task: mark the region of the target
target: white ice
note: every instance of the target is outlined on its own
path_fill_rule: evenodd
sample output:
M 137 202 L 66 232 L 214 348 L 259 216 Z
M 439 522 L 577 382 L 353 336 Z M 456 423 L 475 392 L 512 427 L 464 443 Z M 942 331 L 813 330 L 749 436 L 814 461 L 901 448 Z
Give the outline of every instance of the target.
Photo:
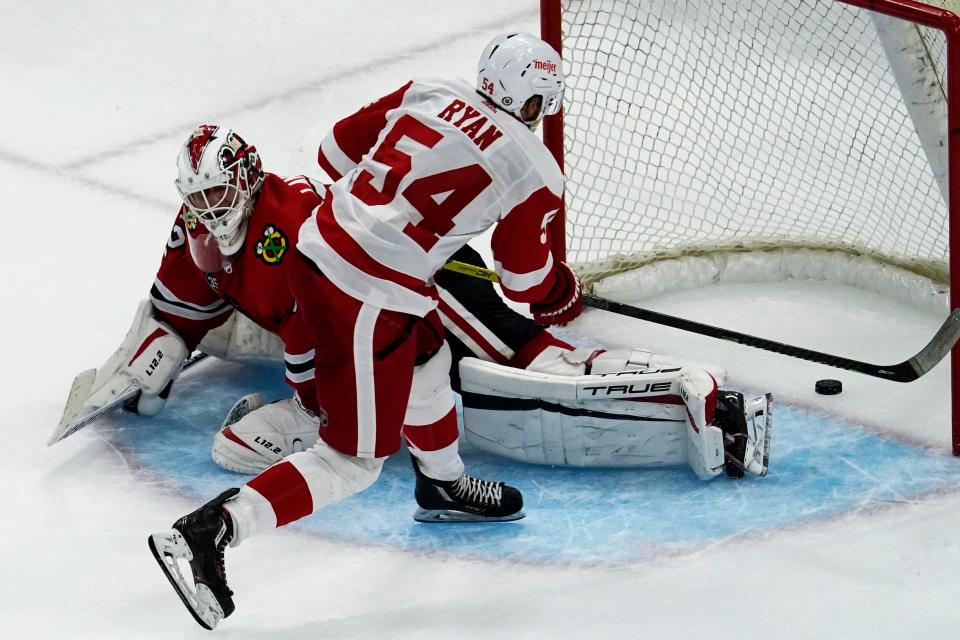
M 282 174 L 313 173 L 317 142 L 335 119 L 415 76 L 472 76 L 477 53 L 489 36 L 512 27 L 537 32 L 537 2 L 492 0 L 482 3 L 353 1 L 349 2 L 20 2 L 0 2 L 0 188 L 5 239 L 0 256 L 0 299 L 3 303 L 0 381 L 5 486 L 0 527 L 0 636 L 7 638 L 183 638 L 203 635 L 173 595 L 146 549 L 146 536 L 197 505 L 196 498 L 173 494 L 162 480 L 130 467 L 93 428 L 47 450 L 44 446 L 76 372 L 101 363 L 118 342 L 151 282 L 177 203 L 172 183 L 175 148 L 196 123 L 215 120 L 232 125 L 257 144 L 270 169 Z M 612 570 L 489 562 L 338 543 L 286 530 L 251 540 L 228 556 L 229 575 L 240 607 L 215 633 L 231 638 L 683 638 L 703 636 L 741 638 L 951 638 L 960 622 L 960 494 L 951 488 L 918 499 L 743 539 L 724 539 L 697 551 Z M 945 452 L 949 445 L 948 372 L 943 365 L 918 383 L 901 386 L 844 374 L 845 394 L 828 399 L 812 393 L 814 380 L 837 374 L 826 368 L 591 312 L 572 331 L 616 345 L 639 345 L 725 365 L 738 386 L 775 392 L 779 400 L 841 415 L 887 434 Z M 878 362 L 902 360 L 923 345 L 941 318 L 853 290 L 797 283 L 779 287 L 730 287 L 672 295 L 652 302 L 657 308 L 790 342 Z

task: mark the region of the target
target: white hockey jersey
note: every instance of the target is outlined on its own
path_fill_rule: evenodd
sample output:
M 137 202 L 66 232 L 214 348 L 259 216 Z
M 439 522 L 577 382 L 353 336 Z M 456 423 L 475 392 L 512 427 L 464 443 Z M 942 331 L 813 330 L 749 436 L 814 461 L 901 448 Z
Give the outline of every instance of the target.
M 328 196 L 301 228 L 297 248 L 342 290 L 363 301 L 382 308 L 423 316 L 437 304 L 433 276 L 459 247 L 497 223 L 491 240 L 494 262 L 505 296 L 521 302 L 538 302 L 548 294 L 556 279 L 547 225 L 562 205 L 563 176 L 553 156 L 526 126 L 489 103 L 465 82 L 411 82 L 337 123 L 321 144 L 318 161 L 335 181 Z

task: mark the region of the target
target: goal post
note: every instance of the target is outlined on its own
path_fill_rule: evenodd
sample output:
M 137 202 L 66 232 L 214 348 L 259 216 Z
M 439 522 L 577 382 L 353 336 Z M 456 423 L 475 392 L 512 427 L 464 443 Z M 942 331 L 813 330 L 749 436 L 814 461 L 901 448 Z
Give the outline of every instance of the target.
M 735 0 L 719 3 L 702 0 L 541 0 L 541 35 L 563 55 L 569 85 L 563 113 L 544 121 L 544 140 L 566 174 L 565 209 L 552 221 L 557 256 L 574 265 L 588 283 L 618 272 L 693 256 L 776 255 L 795 250 L 805 257 L 819 253 L 840 266 L 854 257 L 921 276 L 950 291 L 942 311 L 960 308 L 960 17 L 960 0 Z M 960 456 L 960 348 L 952 350 L 952 449 Z

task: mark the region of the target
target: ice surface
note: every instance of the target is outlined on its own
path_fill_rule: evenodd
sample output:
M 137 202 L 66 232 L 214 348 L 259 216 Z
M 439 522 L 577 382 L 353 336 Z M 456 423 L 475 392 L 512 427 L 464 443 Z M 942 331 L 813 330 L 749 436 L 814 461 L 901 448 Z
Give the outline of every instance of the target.
M 208 439 L 234 396 L 222 391 L 229 376 L 239 392 L 263 384 L 279 394 L 280 383 L 260 369 L 214 366 L 205 386 L 185 378 L 166 413 L 148 421 L 122 416 L 45 449 L 74 374 L 104 361 L 125 334 L 138 299 L 146 294 L 176 208 L 172 161 L 183 136 L 197 121 L 220 118 L 257 143 L 269 167 L 282 174 L 314 172 L 314 147 L 333 120 L 416 75 L 472 76 L 476 53 L 492 34 L 512 26 L 537 31 L 536 3 L 490 0 L 481 6 L 442 2 L 256 3 L 4 2 L 0 27 L 0 189 L 6 242 L 0 256 L 0 298 L 3 302 L 0 432 L 8 449 L 0 464 L 6 480 L 0 524 L 0 636 L 15 638 L 186 638 L 205 634 L 184 611 L 146 550 L 146 538 L 236 479 L 208 462 Z M 466 451 L 472 471 L 514 481 L 527 492 L 528 519 L 498 527 L 431 528 L 413 523 L 408 462 L 396 457 L 374 489 L 294 528 L 252 539 L 228 554 L 228 571 L 239 609 L 216 633 L 233 638 L 681 638 L 718 634 L 747 638 L 950 638 L 959 624 L 960 496 L 956 461 L 948 457 L 948 374 L 943 366 L 912 385 L 894 385 L 591 311 L 565 332 L 577 340 L 646 347 L 725 365 L 737 386 L 775 392 L 778 402 L 771 475 L 765 480 L 696 482 L 686 470 L 579 472 L 517 465 Z M 796 285 L 688 291 L 649 302 L 662 310 L 864 359 L 899 361 L 922 346 L 941 318 L 852 290 Z M 845 393 L 832 399 L 814 395 L 812 382 L 827 375 L 844 379 Z
M 508 480 L 523 490 L 528 517 L 518 523 L 493 527 L 485 525 L 433 526 L 413 523 L 413 473 L 403 452 L 389 460 L 380 479 L 372 488 L 295 525 L 328 538 L 407 549 L 448 553 L 467 558 L 502 558 L 527 562 L 621 566 L 743 535 L 803 524 L 849 512 L 909 501 L 960 482 L 960 463 L 950 456 L 900 443 L 831 417 L 784 406 L 776 407 L 772 471 L 768 477 L 732 482 L 724 477 L 701 483 L 687 467 L 642 470 L 576 469 L 520 464 L 472 449 L 465 443 L 462 449 L 471 473 L 483 477 Z M 158 417 L 117 416 L 100 427 L 103 436 L 135 467 L 170 480 L 166 484 L 202 499 L 243 482 L 246 477 L 219 469 L 210 459 L 211 438 L 235 396 L 259 389 L 268 401 L 288 396 L 281 366 L 213 364 L 183 377 L 169 406 Z

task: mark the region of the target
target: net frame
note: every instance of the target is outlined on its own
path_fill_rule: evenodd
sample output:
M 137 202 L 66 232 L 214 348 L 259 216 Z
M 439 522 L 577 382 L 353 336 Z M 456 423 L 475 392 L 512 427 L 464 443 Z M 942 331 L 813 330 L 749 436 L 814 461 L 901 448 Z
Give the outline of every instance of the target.
M 960 308 L 960 18 L 949 9 L 960 10 L 960 4 L 954 0 L 934 0 L 925 3 L 912 0 L 833 0 L 833 1 L 886 15 L 942 32 L 946 41 L 947 147 L 949 202 L 947 206 L 948 250 L 948 265 L 945 273 L 932 272 L 933 278 L 946 280 L 950 287 L 950 310 Z M 541 37 L 563 55 L 562 14 L 562 0 L 541 0 Z M 951 438 L 953 455 L 960 456 L 960 347 L 955 346 L 951 354 Z M 544 120 L 543 140 L 564 171 L 564 120 L 562 112 Z M 568 228 L 565 213 L 563 207 L 551 223 L 554 256 L 565 262 L 567 255 L 566 235 Z

